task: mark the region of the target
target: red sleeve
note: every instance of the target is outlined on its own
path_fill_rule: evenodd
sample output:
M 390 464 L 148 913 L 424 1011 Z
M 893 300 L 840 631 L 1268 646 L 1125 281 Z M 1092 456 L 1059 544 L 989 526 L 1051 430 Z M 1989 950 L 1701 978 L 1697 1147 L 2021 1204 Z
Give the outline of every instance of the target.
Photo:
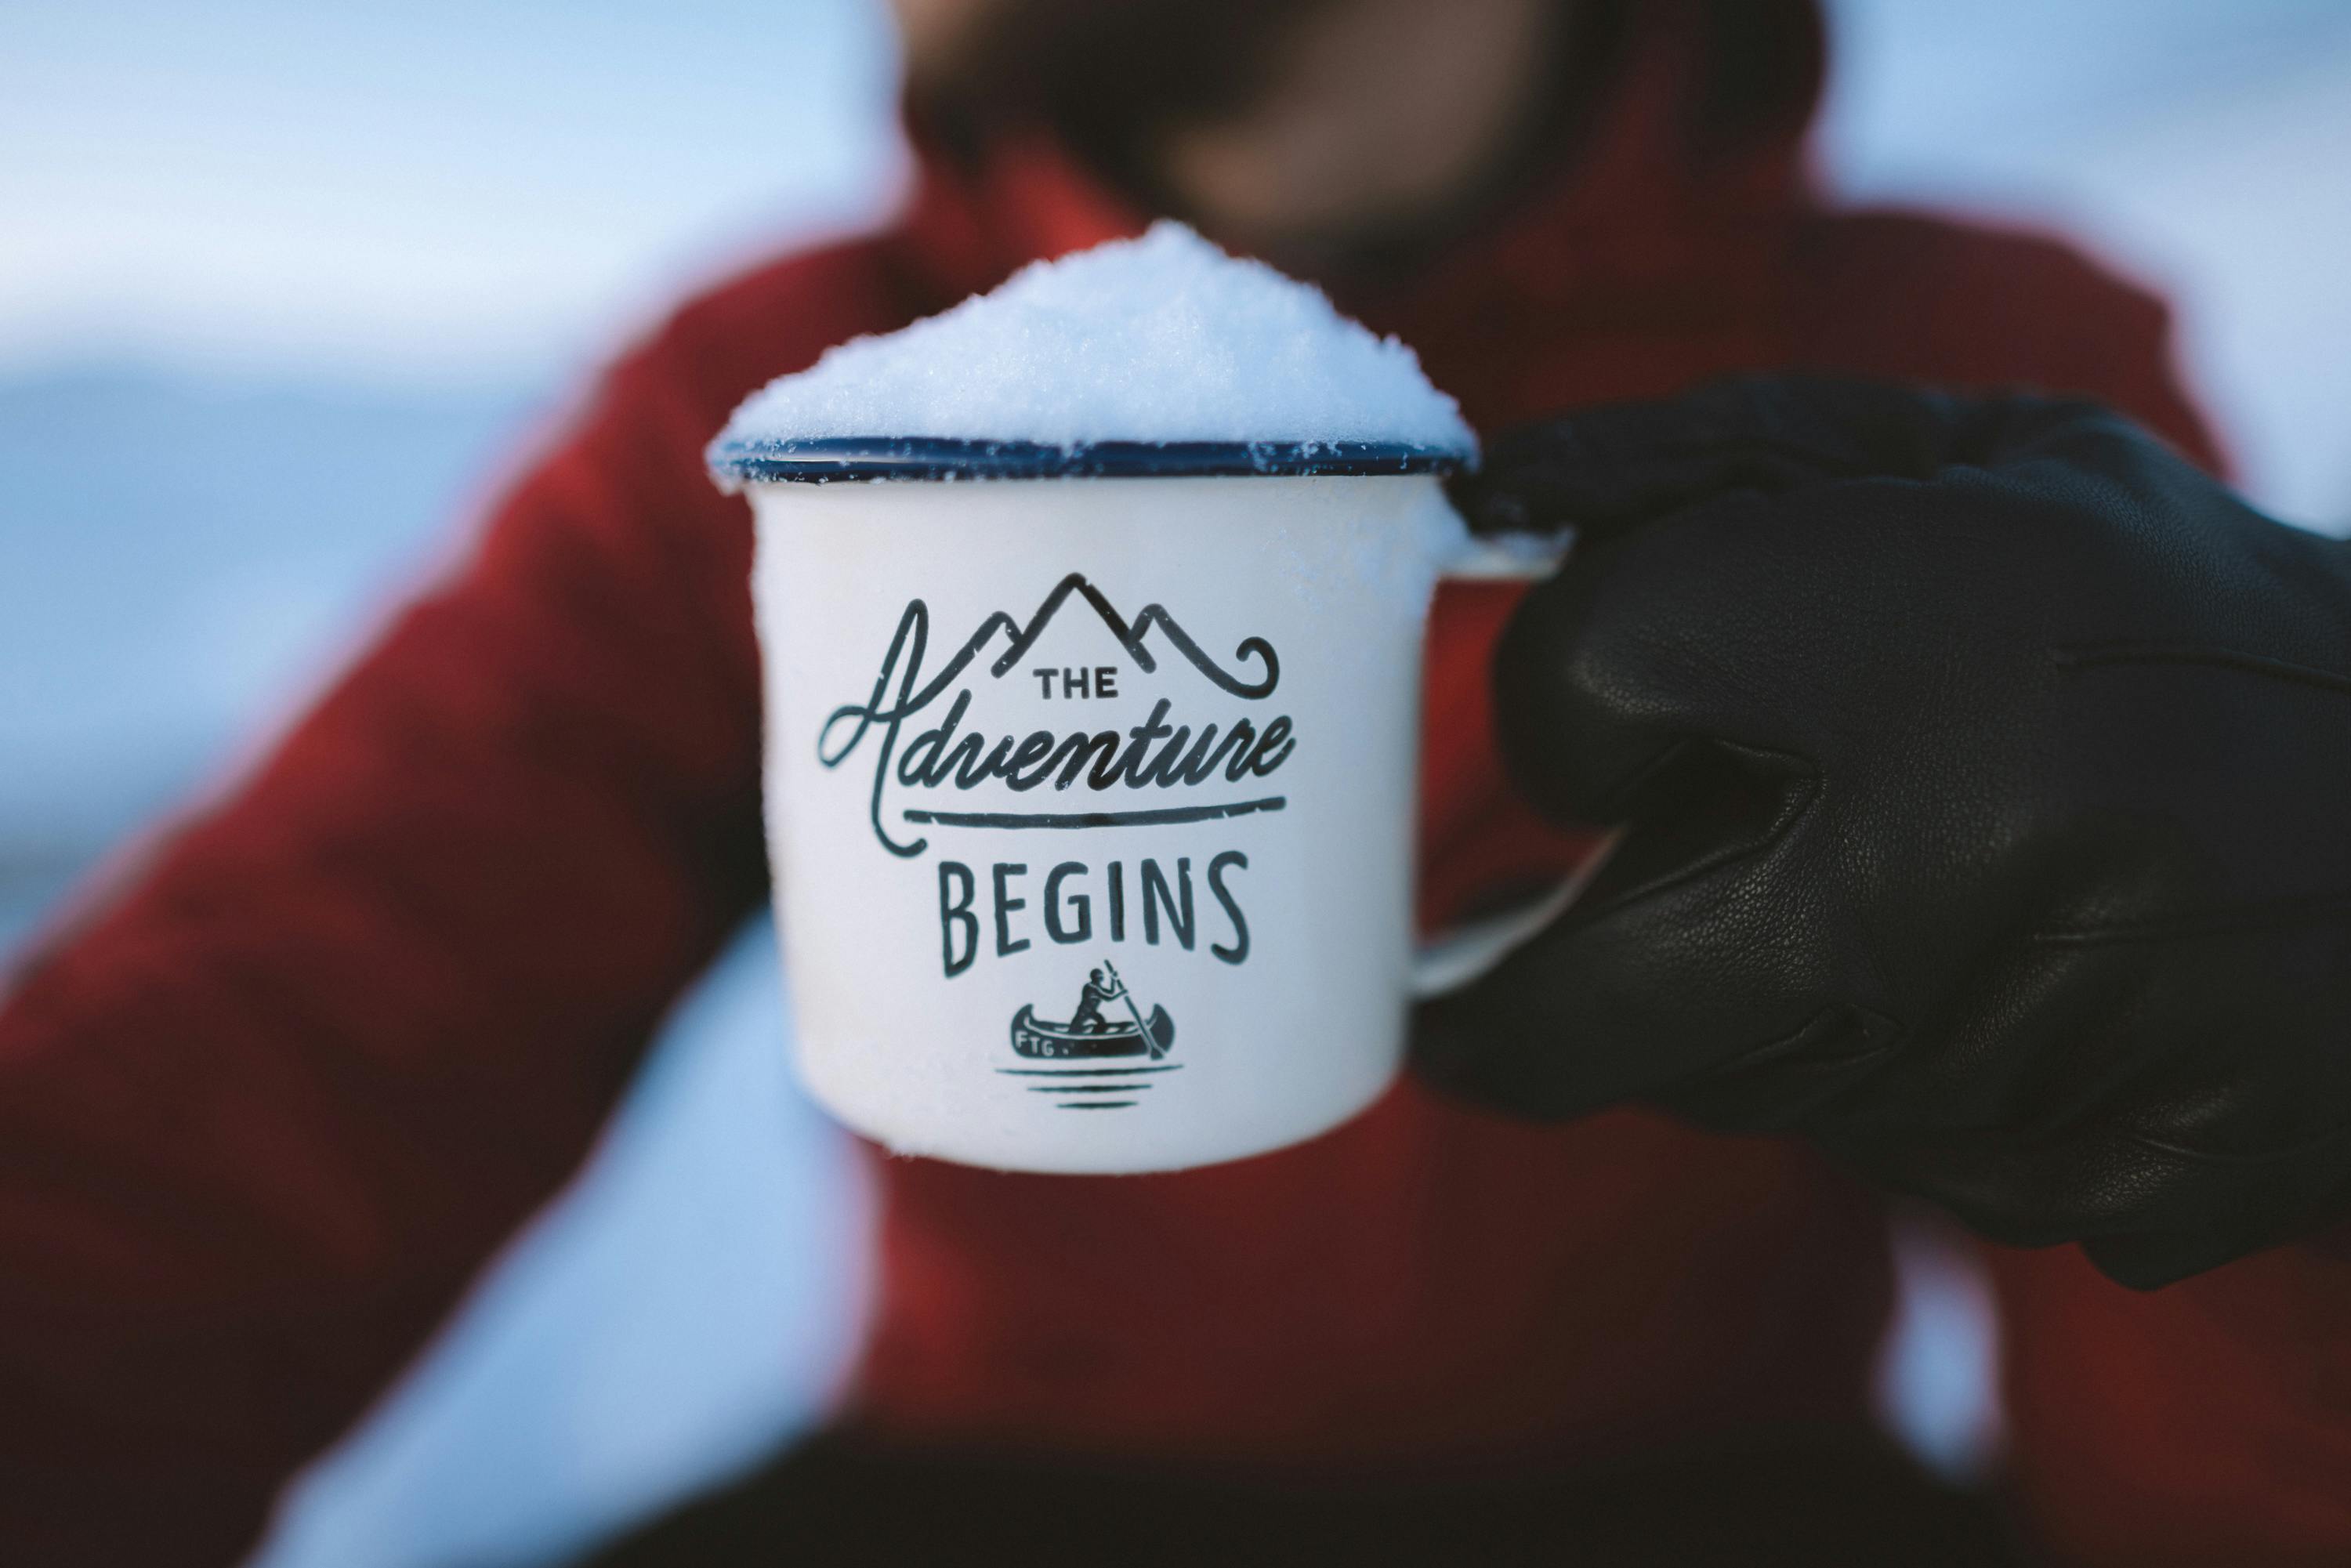
M 748 611 L 748 513 L 707 485 L 698 453 L 737 395 L 846 331 L 892 324 L 810 309 L 810 279 L 773 279 L 673 329 L 618 368 L 562 443 L 498 510 L 468 563 L 409 610 L 234 796 L 183 828 L 131 888 L 24 971 L 0 1013 L 0 1558 L 10 1563 L 231 1563 L 251 1546 L 281 1479 L 344 1428 L 417 1346 L 496 1246 L 575 1168 L 666 1007 L 759 895 L 757 659 Z M 753 329 L 761 300 L 800 308 Z M 368 483 L 366 452 L 350 453 L 351 484 Z

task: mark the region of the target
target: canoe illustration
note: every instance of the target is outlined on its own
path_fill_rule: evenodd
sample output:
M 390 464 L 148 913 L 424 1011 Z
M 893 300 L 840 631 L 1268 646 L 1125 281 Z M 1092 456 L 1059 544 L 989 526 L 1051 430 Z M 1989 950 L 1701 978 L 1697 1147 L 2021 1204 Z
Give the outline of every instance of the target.
M 1033 1005 L 1024 1005 L 1010 1022 L 1010 1040 L 1013 1050 L 1022 1057 L 1044 1059 L 1161 1057 L 1171 1048 L 1175 1035 L 1175 1023 L 1163 1007 L 1154 1006 L 1147 1021 L 1140 1027 L 1134 1021 L 1105 1022 L 1085 1030 L 1072 1029 L 1069 1024 L 1036 1019 Z

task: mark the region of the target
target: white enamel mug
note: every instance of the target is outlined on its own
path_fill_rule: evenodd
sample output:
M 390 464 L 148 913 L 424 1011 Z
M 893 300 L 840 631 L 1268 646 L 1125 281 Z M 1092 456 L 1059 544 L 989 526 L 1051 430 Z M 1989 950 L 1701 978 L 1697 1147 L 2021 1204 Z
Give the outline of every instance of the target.
M 748 491 L 758 528 L 754 592 L 766 689 L 765 810 L 800 1075 L 810 1092 L 846 1124 L 896 1151 L 1016 1171 L 1109 1173 L 1175 1169 L 1252 1155 L 1318 1135 L 1376 1100 L 1401 1071 L 1410 998 L 1471 976 L 1563 904 L 1571 891 L 1436 952 L 1415 953 L 1411 899 L 1424 621 L 1440 575 L 1536 575 L 1555 563 L 1560 549 L 1475 546 L 1440 490 L 1443 455 L 1376 446 L 1107 445 L 1072 451 L 999 444 L 822 441 L 721 448 L 713 471 Z

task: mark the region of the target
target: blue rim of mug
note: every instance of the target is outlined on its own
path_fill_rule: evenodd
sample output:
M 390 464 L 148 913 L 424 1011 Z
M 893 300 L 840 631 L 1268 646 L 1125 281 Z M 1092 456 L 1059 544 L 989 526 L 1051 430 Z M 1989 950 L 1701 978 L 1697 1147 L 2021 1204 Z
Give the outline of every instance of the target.
M 1102 442 L 1066 446 L 1029 442 L 927 437 L 828 437 L 721 443 L 707 455 L 712 476 L 732 483 L 822 483 L 830 481 L 1167 477 L 1172 476 L 1317 476 L 1443 474 L 1463 468 L 1470 460 L 1461 452 L 1392 442 Z

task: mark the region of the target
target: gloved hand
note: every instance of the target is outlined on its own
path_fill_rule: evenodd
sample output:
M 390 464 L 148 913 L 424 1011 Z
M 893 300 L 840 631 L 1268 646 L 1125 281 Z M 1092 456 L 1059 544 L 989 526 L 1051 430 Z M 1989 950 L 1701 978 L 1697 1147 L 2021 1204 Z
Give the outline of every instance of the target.
M 1527 599 L 1500 645 L 1494 676 L 1504 756 L 1532 802 L 1564 821 L 1629 825 L 1619 849 L 1579 904 L 1477 986 L 1426 1006 L 1416 1023 L 1420 1070 L 1450 1091 L 1540 1118 L 1640 1100 L 1722 1130 L 1798 1133 L 1887 1186 L 1938 1200 L 1991 1239 L 2027 1246 L 2076 1239 L 2111 1278 L 2148 1289 L 2351 1214 L 2351 547 L 2276 524 L 2118 416 L 2084 402 L 1955 395 L 1797 377 L 1731 382 L 1668 402 L 1597 410 L 1505 440 L 1458 497 L 1480 528 L 1578 527 L 1572 563 Z

